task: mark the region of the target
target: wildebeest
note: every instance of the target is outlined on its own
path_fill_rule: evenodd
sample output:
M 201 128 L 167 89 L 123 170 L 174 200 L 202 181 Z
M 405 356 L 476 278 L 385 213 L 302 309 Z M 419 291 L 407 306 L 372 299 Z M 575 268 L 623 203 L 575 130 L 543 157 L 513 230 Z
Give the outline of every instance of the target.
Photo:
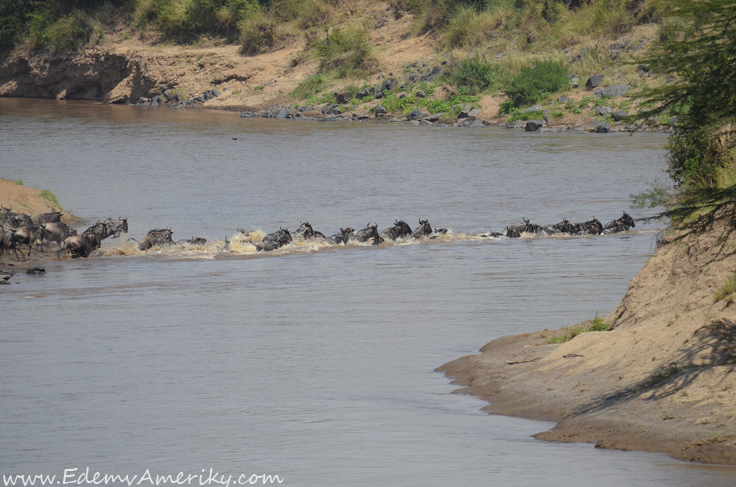
M 40 214 L 32 218 L 32 221 L 34 225 L 38 226 L 45 223 L 53 223 L 61 221 L 61 217 L 64 213 L 61 211 L 55 211 L 50 213 Z
M 107 231 L 112 238 L 118 238 L 121 233 L 128 233 L 128 223 L 126 219 L 120 217 L 117 219 L 108 219 L 104 222 L 106 225 Z
M 32 219 L 29 215 L 22 213 L 12 213 L 12 212 L 8 214 L 6 225 L 8 224 L 15 228 L 24 227 L 31 229 L 35 226 Z
M 374 237 L 379 236 L 377 229 L 377 224 L 372 225 L 369 223 L 365 228 L 354 233 L 351 237 L 351 239 L 360 242 L 365 242 L 374 239 Z
M 635 223 L 632 217 L 625 212 L 623 212 L 623 216 L 618 219 L 608 223 L 604 226 L 603 233 L 607 234 L 616 233 L 628 230 L 635 227 Z
M 507 227 L 506 229 L 505 236 L 509 238 L 519 238 L 521 237 L 521 233 L 513 227 Z
M 40 224 L 41 231 L 39 235 L 39 239 L 42 245 L 45 243 L 55 242 L 60 246 L 66 238 L 77 235 L 77 231 L 69 227 L 64 223 L 59 221 L 57 222 L 44 223 Z
M 98 249 L 101 245 L 101 239 L 95 235 L 77 235 L 75 236 L 71 236 L 64 240 L 62 247 L 57 252 L 57 256 L 60 260 L 62 253 L 69 252 L 73 258 L 83 257 L 85 258 L 89 256 L 93 251 Z
M 197 246 L 201 246 L 206 244 L 207 240 L 205 238 L 193 236 L 191 239 L 188 239 L 180 240 L 176 243 L 180 245 L 185 244 Z
M 599 235 L 603 233 L 603 226 L 599 220 L 598 221 L 595 217 L 591 220 L 583 223 L 576 223 L 574 226 L 574 234 L 579 235 Z
M 4 227 L 0 227 L 0 255 L 1 255 L 8 250 L 15 250 L 16 249 L 14 232 L 10 230 L 6 230 Z
M 30 257 L 32 246 L 34 242 L 38 239 L 42 231 L 41 227 L 26 226 L 24 225 L 14 228 L 9 228 L 6 223 L 5 230 L 6 234 L 9 230 L 13 235 L 12 237 L 13 241 L 13 249 L 17 257 L 18 246 L 26 244 L 28 245 L 28 252 L 26 258 Z
M 507 227 L 512 229 L 519 233 L 519 234 L 524 233 L 532 233 L 536 234 L 543 230 L 540 225 L 532 224 L 527 218 L 522 218 L 524 223 L 520 225 L 515 225 Z
M 423 220 L 419 219 L 419 226 L 412 234 L 413 238 L 417 239 L 422 238 L 428 236 L 432 233 L 432 228 L 427 219 Z
M 543 228 L 544 232 L 550 235 L 561 233 L 571 234 L 575 233 L 575 226 L 565 218 L 563 221 L 559 223 L 552 225 L 548 225 Z
M 395 220 L 394 226 L 386 229 L 381 232 L 380 236 L 386 239 L 395 240 L 412 234 L 412 230 L 408 224 L 402 220 Z
M 351 238 L 354 234 L 355 230 L 350 227 L 345 228 L 341 228 L 339 234 L 332 235 L 331 237 L 327 238 L 327 241 L 335 245 L 340 244 L 346 244 Z
M 108 219 L 103 222 L 98 221 L 97 223 L 85 230 L 82 234 L 85 235 L 95 235 L 104 240 L 106 238 L 111 237 L 115 238 L 119 237 L 121 232 L 128 233 L 128 228 L 127 219 L 120 218 L 116 220 Z
M 156 245 L 161 246 L 173 244 L 172 237 L 173 231 L 170 229 L 154 229 L 149 231 L 145 237 L 138 241 L 139 250 L 143 251 L 147 250 Z
M 325 238 L 325 235 L 321 232 L 314 230 L 312 226 L 309 222 L 302 222 L 299 228 L 294 233 L 300 236 L 304 239 L 308 240 L 312 238 Z
M 8 218 L 12 212 L 12 207 L 7 208 L 3 206 L 0 205 L 0 225 L 4 225 L 7 222 Z
M 385 241 L 382 237 L 378 236 L 374 237 L 372 242 L 371 245 L 379 245 Z
M 291 235 L 288 229 L 280 228 L 279 231 L 268 234 L 264 237 L 263 241 L 255 244 L 258 251 L 272 251 L 290 243 L 292 239 Z

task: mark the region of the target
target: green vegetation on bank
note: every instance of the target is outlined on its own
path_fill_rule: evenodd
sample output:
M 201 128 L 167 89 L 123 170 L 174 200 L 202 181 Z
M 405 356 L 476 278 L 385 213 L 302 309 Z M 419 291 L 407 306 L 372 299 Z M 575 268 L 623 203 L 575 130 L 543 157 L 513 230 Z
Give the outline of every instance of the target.
M 587 324 L 583 324 L 572 327 L 565 328 L 565 331 L 561 334 L 550 337 L 547 341 L 550 344 L 560 344 L 571 340 L 582 333 L 596 331 L 606 331 L 610 329 L 611 325 L 598 316 L 598 312 L 596 312 L 594 319 Z
M 677 130 L 670 138 L 668 146 L 669 158 L 669 174 L 676 186 L 672 192 L 657 184 L 651 191 L 631 198 L 639 206 L 664 205 L 666 209 L 659 217 L 669 217 L 676 226 L 698 230 L 707 228 L 719 210 L 736 202 L 736 88 L 733 81 L 736 74 L 736 3 L 729 0 L 671 0 L 669 16 L 663 24 L 659 41 L 646 61 L 653 70 L 674 78 L 678 81 L 643 92 L 643 101 L 649 109 L 642 117 L 678 115 Z M 730 231 L 736 228 L 736 217 L 730 218 Z

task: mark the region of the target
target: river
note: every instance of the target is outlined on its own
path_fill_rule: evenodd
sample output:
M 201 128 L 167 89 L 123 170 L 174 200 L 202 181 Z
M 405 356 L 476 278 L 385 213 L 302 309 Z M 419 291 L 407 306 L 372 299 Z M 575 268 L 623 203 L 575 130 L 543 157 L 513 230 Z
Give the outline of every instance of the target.
M 529 437 L 553 424 L 491 415 L 481 411 L 484 401 L 451 393 L 455 387 L 433 369 L 500 336 L 570 325 L 612 310 L 654 249 L 657 225 L 637 225 L 635 231 L 611 237 L 486 239 L 476 235 L 530 219 L 536 223 L 618 218 L 625 209 L 637 218 L 651 213 L 629 210 L 629 197 L 663 174 L 665 136 L 647 134 L 623 135 L 533 134 L 501 129 L 461 129 L 350 122 L 330 123 L 240 119 L 237 113 L 195 110 L 146 109 L 79 102 L 0 99 L 0 176 L 53 191 L 67 209 L 93 223 L 99 218 L 128 217 L 130 233 L 109 241 L 89 259 L 48 262 L 45 277 L 17 276 L 0 290 L 0 472 L 6 474 L 64 474 L 65 469 L 125 475 L 199 474 L 205 469 L 235 475 L 279 475 L 284 485 L 307 486 L 589 486 L 724 486 L 736 483 L 734 468 L 688 464 L 655 454 L 594 449 L 593 445 L 546 443 Z M 244 244 L 223 252 L 225 238 L 236 239 L 236 227 L 267 232 L 308 221 L 327 235 L 376 221 L 380 230 L 403 218 L 416 228 L 419 217 L 451 231 L 441 239 L 412 243 L 331 247 L 302 243 L 265 255 Z M 199 235 L 211 241 L 203 250 L 184 246 L 141 253 L 127 239 L 161 227 L 172 227 L 175 240 Z

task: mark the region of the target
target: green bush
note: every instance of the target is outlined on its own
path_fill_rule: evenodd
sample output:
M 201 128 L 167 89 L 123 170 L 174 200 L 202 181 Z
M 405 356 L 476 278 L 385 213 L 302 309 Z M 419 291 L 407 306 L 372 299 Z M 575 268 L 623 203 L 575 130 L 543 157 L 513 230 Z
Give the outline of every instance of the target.
M 50 23 L 50 18 L 49 14 L 32 16 L 28 37 L 28 46 L 32 49 L 44 49 L 54 52 L 76 50 L 87 44 L 93 31 L 90 19 L 83 12 L 75 11 L 70 14 Z
M 502 69 L 497 65 L 492 64 L 479 57 L 462 60 L 450 71 L 450 78 L 458 87 L 461 94 L 466 95 L 475 95 L 493 88 L 497 88 L 503 73 Z
M 359 69 L 371 54 L 368 30 L 363 27 L 345 27 L 326 30 L 325 39 L 316 39 L 314 45 L 322 70 L 336 70 L 339 77 L 345 77 L 353 71 Z
M 291 92 L 290 96 L 295 99 L 300 100 L 306 99 L 312 95 L 316 95 L 324 89 L 326 85 L 326 77 L 321 74 L 315 74 L 308 77 L 297 85 L 297 87 Z
M 184 41 L 191 40 L 202 34 L 235 34 L 238 27 L 238 21 L 248 12 L 256 8 L 258 4 L 255 0 L 133 0 L 133 19 L 141 27 L 152 24 L 162 31 L 167 37 Z
M 275 18 L 268 12 L 264 9 L 258 8 L 250 11 L 244 17 L 238 24 L 240 35 L 241 52 L 246 55 L 255 55 L 263 53 L 274 47 L 279 38 L 278 31 L 278 27 Z
M 566 67 L 560 62 L 548 60 L 549 61 L 537 61 L 530 65 L 523 67 L 520 73 L 513 77 L 506 90 L 508 96 L 513 102 L 515 107 L 520 107 L 533 104 L 556 92 L 569 86 L 569 81 Z

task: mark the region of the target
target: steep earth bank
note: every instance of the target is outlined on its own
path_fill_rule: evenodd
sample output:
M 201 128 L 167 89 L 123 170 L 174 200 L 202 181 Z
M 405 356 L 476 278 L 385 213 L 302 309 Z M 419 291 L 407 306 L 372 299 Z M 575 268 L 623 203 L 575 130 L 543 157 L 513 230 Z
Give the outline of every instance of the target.
M 612 325 L 609 331 L 585 332 L 562 344 L 550 344 L 550 338 L 570 331 L 565 329 L 498 338 L 484 346 L 479 354 L 461 358 L 437 368 L 464 388 L 457 391 L 479 396 L 491 402 L 486 408 L 491 413 L 557 421 L 557 427 L 535 436 L 540 439 L 568 442 L 580 441 L 597 443 L 595 447 L 664 452 L 675 458 L 710 463 L 736 464 L 736 308 L 732 294 L 724 299 L 715 297 L 736 271 L 736 236 L 726 230 L 726 224 L 735 220 L 736 206 L 722 211 L 708 231 L 698 235 L 671 234 L 665 237 L 666 242 L 633 279 L 623 300 L 604 320 Z

